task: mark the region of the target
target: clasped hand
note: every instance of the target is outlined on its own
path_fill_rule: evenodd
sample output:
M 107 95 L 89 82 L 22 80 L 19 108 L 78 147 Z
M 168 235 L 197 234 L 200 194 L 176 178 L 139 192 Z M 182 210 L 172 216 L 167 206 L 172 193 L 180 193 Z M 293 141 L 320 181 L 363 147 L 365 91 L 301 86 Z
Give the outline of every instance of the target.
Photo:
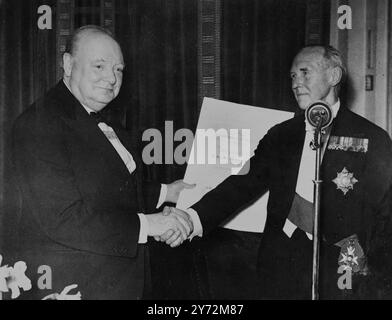
M 168 207 L 164 207 L 164 210 L 160 213 L 146 215 L 149 223 L 149 236 L 153 236 L 156 241 L 160 241 L 164 242 L 172 247 L 176 247 L 180 245 L 192 234 L 193 230 L 193 224 L 191 219 L 189 215 L 185 212 L 181 210 L 174 208 Z

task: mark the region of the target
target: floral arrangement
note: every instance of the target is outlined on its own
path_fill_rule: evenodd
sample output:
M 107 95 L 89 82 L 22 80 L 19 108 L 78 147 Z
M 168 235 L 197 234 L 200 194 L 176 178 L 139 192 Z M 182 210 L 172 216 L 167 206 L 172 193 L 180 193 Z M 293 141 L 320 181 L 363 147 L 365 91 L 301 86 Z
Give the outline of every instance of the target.
M 6 265 L 2 266 L 3 257 L 0 254 L 0 301 L 4 293 L 11 292 L 11 299 L 15 299 L 19 297 L 21 293 L 21 288 L 23 291 L 27 291 L 31 290 L 32 286 L 31 280 L 27 277 L 25 273 L 27 269 L 27 265 L 24 261 L 20 261 L 16 262 L 13 266 Z M 81 300 L 81 294 L 79 290 L 76 294 L 69 294 L 70 291 L 77 288 L 78 284 L 73 284 L 64 288 L 61 293 L 53 293 L 43 298 L 42 300 Z

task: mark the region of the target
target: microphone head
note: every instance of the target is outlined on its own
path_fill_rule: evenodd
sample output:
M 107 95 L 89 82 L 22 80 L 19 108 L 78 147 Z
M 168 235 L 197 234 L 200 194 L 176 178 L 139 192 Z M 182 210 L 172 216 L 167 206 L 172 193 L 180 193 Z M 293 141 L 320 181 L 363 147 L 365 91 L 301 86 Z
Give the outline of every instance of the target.
M 316 101 L 308 106 L 305 111 L 305 115 L 306 119 L 311 126 L 317 128 L 317 127 L 321 129 L 321 130 L 326 128 L 332 123 L 333 119 L 332 109 L 331 108 L 329 104 L 323 101 Z

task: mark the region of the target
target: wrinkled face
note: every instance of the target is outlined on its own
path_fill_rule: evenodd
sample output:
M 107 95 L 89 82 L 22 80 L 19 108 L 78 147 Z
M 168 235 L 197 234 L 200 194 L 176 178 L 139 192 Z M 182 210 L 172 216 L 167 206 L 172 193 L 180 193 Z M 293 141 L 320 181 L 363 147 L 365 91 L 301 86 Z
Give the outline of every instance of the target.
M 304 110 L 312 103 L 318 100 L 326 101 L 332 105 L 335 101 L 335 94 L 331 76 L 331 68 L 326 65 L 321 51 L 313 50 L 303 50 L 294 59 L 291 70 L 292 88 L 296 99 L 300 108 Z
M 95 32 L 81 35 L 74 56 L 69 56 L 64 58 L 64 63 L 65 79 L 68 79 L 68 84 L 75 97 L 83 104 L 93 110 L 99 111 L 103 108 L 118 95 L 122 82 L 124 63 L 122 53 L 120 47 L 113 39 L 106 35 Z

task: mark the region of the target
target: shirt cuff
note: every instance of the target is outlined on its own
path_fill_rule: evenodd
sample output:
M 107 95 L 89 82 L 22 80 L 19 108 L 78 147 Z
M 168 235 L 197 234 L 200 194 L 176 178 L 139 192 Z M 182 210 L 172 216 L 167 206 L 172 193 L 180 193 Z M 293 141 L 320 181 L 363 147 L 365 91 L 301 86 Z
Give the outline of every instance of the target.
M 190 208 L 189 208 L 185 210 L 190 216 L 192 220 L 193 224 L 193 232 L 189 237 L 190 242 L 195 236 L 203 237 L 203 228 L 199 217 L 197 213 L 194 209 Z
M 156 208 L 158 208 L 165 202 L 167 194 L 167 185 L 165 184 L 161 184 L 161 187 L 160 194 Z
M 148 221 L 144 214 L 139 213 L 138 215 L 139 217 L 140 223 L 140 227 L 138 243 L 141 244 L 147 243 L 147 239 L 148 235 L 149 227 Z

